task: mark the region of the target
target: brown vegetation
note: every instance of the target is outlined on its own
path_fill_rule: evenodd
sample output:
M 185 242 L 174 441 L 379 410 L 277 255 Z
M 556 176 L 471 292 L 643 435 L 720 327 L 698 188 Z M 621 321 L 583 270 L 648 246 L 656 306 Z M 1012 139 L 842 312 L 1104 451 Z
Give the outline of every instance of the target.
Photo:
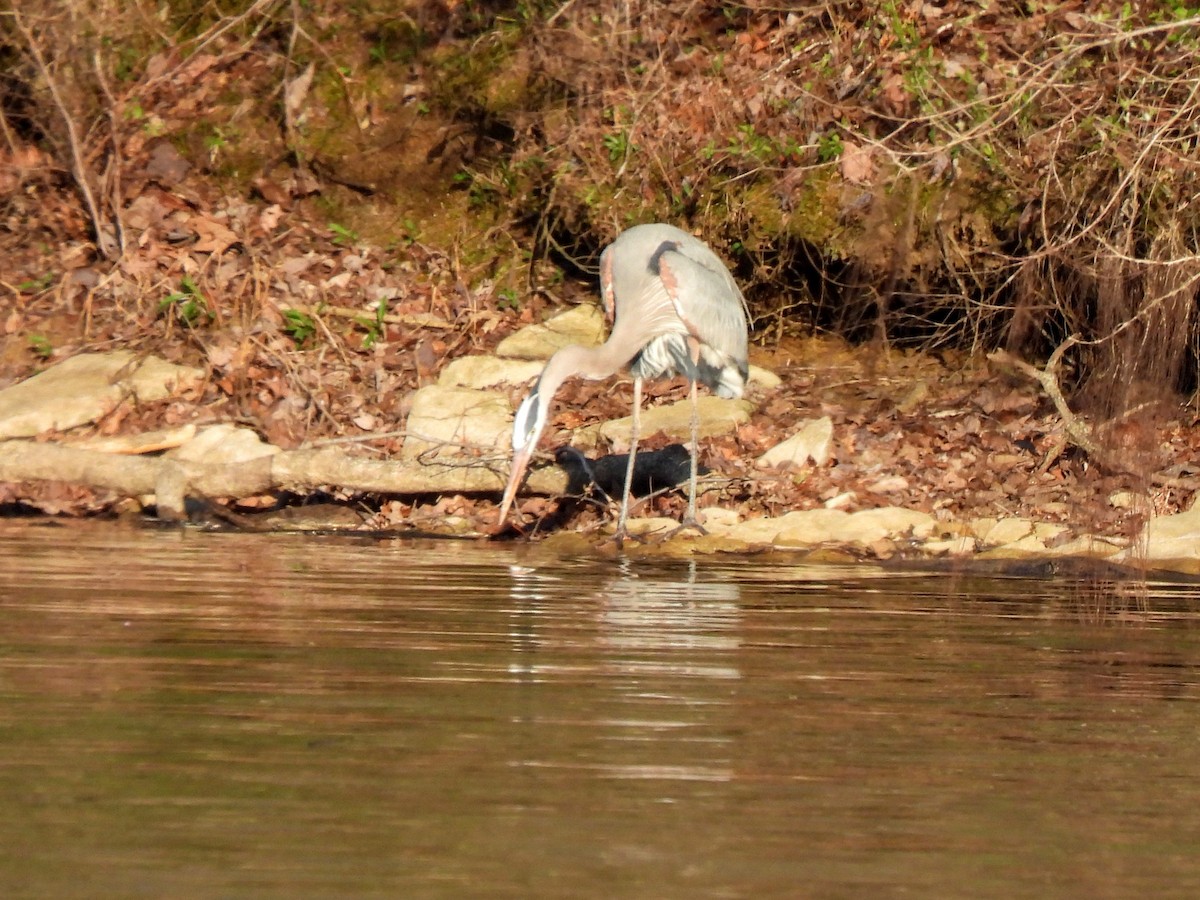
M 589 291 L 597 251 L 624 226 L 658 218 L 691 227 L 723 251 L 748 289 L 759 341 L 767 350 L 814 331 L 876 346 L 976 352 L 999 349 L 1038 362 L 1051 356 L 1061 407 L 1022 408 L 1026 423 L 997 440 L 1040 440 L 1064 421 L 1066 438 L 1138 489 L 1164 467 L 1163 441 L 1185 454 L 1192 441 L 1179 402 L 1196 393 L 1200 127 L 1199 9 L 1183 3 L 1010 3 L 870 1 L 805 5 L 574 1 L 367 3 L 336 11 L 268 0 L 172 5 L 165 19 L 152 4 L 53 0 L 34 10 L 11 3 L 0 18 L 0 253 L 1 386 L 79 348 L 124 346 L 206 366 L 212 375 L 202 394 L 99 426 L 112 433 L 144 419 L 245 421 L 285 448 L 330 435 L 387 431 L 405 414 L 405 392 L 432 377 L 446 358 L 492 345 L 501 334 Z M 767 444 L 821 398 L 768 406 L 737 445 L 712 451 L 735 458 Z M 741 493 L 744 502 L 811 504 L 811 481 L 796 496 L 778 487 Z M 868 381 L 843 419 L 877 434 Z M 957 407 L 958 386 L 937 385 L 916 412 Z M 846 448 L 830 488 L 846 478 L 860 445 Z M 813 391 L 825 385 L 812 361 L 797 376 Z M 984 391 L 995 377 L 972 369 L 962 380 Z M 1167 509 L 1190 498 L 1190 490 L 1157 498 Z M 918 483 L 902 502 L 927 502 Z M 903 453 L 879 464 L 905 470 Z

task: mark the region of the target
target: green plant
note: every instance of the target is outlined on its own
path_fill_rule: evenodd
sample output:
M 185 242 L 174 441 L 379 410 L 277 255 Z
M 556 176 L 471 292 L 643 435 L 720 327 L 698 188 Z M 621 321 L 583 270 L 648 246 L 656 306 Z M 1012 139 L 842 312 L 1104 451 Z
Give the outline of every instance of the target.
M 414 220 L 410 218 L 405 218 L 401 224 L 403 230 L 399 241 L 406 247 L 411 246 L 418 241 L 420 234 L 420 225 Z
M 29 346 L 33 353 L 44 360 L 49 359 L 53 352 L 53 347 L 49 339 L 42 335 L 34 334 L 29 336 L 28 340 Z
M 829 162 L 840 157 L 844 151 L 844 147 L 839 134 L 836 132 L 830 132 L 821 136 L 818 142 L 817 150 L 818 158 L 821 162 Z
M 631 148 L 627 131 L 622 131 L 603 136 L 602 143 L 608 151 L 610 162 L 616 164 L 624 160 Z
M 17 286 L 20 291 L 24 293 L 40 293 L 48 289 L 53 283 L 55 277 L 53 273 L 48 272 L 34 279 L 28 280 L 19 283 Z
M 498 299 L 496 303 L 497 310 L 510 309 L 514 311 L 519 311 L 521 305 L 518 293 L 514 288 L 505 288 L 498 291 Z
M 316 332 L 316 323 L 312 316 L 300 310 L 290 308 L 282 310 L 284 321 L 283 329 L 293 340 L 297 348 L 302 347 Z
M 204 137 L 203 143 L 208 152 L 209 159 L 210 163 L 215 163 L 224 148 L 228 145 L 229 141 L 223 129 L 215 127 L 212 132 Z
M 354 321 L 366 330 L 361 346 L 363 350 L 370 349 L 382 338 L 386 335 L 386 319 L 388 307 L 386 300 L 380 300 L 375 308 L 373 317 L 356 317 Z
M 358 234 L 350 229 L 337 223 L 329 223 L 329 229 L 334 234 L 333 242 L 339 245 L 356 243 L 360 239 Z
M 193 327 L 205 320 L 211 321 L 214 317 L 208 301 L 190 276 L 184 275 L 181 280 L 180 289 L 170 294 L 158 303 L 158 312 L 172 315 L 185 326 Z

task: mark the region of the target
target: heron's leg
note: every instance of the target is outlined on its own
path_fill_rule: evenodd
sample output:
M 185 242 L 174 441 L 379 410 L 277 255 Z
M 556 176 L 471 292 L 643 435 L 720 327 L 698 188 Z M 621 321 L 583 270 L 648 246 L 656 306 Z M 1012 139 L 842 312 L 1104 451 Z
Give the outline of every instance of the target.
M 697 524 L 696 511 L 696 499 L 698 468 L 698 438 L 699 426 L 697 381 L 693 379 L 689 383 L 689 396 L 691 409 L 690 420 L 691 443 L 689 493 L 687 512 L 682 524 L 689 525 Z
M 619 542 L 624 537 L 628 517 L 629 501 L 640 429 L 640 413 L 642 382 L 641 376 L 634 376 L 634 390 L 629 453 L 616 535 Z
M 698 441 L 699 423 L 697 385 L 695 381 L 691 381 L 689 391 L 691 406 L 691 452 L 688 509 L 679 526 L 661 535 L 661 540 L 669 540 L 681 531 L 691 530 L 706 536 L 708 532 L 696 519 L 696 499 L 698 468 Z

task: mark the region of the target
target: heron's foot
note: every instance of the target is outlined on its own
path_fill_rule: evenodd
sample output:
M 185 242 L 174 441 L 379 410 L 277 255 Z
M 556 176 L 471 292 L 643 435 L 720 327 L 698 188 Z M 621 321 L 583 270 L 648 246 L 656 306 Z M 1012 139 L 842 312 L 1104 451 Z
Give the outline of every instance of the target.
M 603 543 L 612 540 L 615 544 L 617 549 L 620 550 L 627 539 L 639 544 L 644 545 L 648 543 L 650 538 L 654 536 L 650 534 L 635 532 L 631 532 L 624 528 L 619 528 L 606 538 Z
M 709 533 L 695 518 L 687 517 L 675 528 L 661 535 L 661 540 L 664 541 L 670 540 L 680 533 L 687 530 L 695 531 L 698 536 L 708 536 Z

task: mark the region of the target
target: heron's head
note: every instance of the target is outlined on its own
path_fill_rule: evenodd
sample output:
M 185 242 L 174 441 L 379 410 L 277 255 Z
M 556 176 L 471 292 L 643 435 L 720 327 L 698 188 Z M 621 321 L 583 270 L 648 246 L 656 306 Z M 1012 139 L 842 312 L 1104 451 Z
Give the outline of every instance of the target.
M 539 380 L 517 409 L 514 419 L 512 438 L 513 456 L 509 479 L 504 492 L 499 514 L 498 525 L 503 524 L 534 452 L 539 438 L 546 422 L 548 404 L 544 403 L 540 388 L 542 384 Z

